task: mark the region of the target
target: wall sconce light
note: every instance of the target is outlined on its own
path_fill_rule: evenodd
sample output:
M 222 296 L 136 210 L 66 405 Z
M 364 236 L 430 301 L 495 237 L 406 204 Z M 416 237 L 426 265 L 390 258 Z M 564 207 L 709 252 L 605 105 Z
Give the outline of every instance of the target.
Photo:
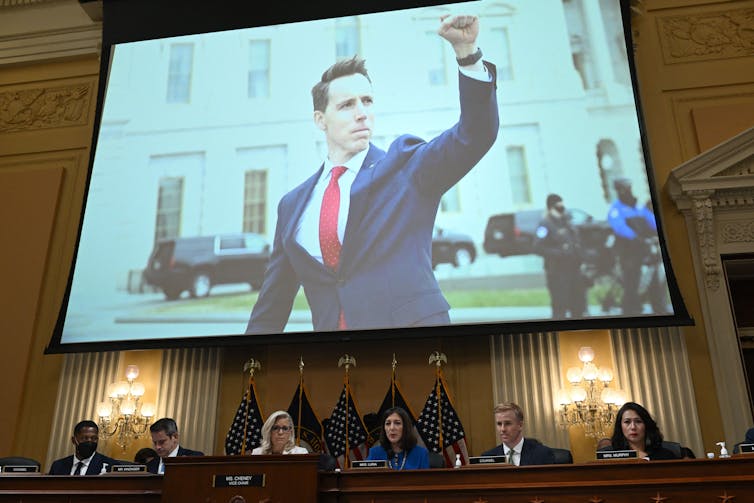
M 597 367 L 593 362 L 596 353 L 591 347 L 585 346 L 580 348 L 578 354 L 583 367 L 572 367 L 567 370 L 567 379 L 571 385 L 570 390 L 559 390 L 558 394 L 559 414 L 559 426 L 564 429 L 574 426 L 583 426 L 586 436 L 596 438 L 611 437 L 617 411 L 626 400 L 625 393 L 621 390 L 608 387 L 613 380 L 613 370 L 608 367 Z
M 124 452 L 132 440 L 138 439 L 146 433 L 151 420 L 155 414 L 155 405 L 150 403 L 140 403 L 146 389 L 143 384 L 135 381 L 139 374 L 139 368 L 135 365 L 127 365 L 126 370 L 126 381 L 121 381 L 110 384 L 107 389 L 107 399 L 97 404 L 97 413 L 99 417 L 100 435 L 107 439 L 113 438 L 116 444 L 121 447 Z

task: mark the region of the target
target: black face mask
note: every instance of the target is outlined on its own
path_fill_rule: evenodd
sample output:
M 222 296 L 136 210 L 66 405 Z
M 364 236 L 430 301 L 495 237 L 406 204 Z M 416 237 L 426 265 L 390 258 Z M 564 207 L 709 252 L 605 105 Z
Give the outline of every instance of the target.
M 97 442 L 86 441 L 88 442 L 82 442 L 77 444 L 77 455 L 79 459 L 87 459 L 97 450 L 98 444 Z

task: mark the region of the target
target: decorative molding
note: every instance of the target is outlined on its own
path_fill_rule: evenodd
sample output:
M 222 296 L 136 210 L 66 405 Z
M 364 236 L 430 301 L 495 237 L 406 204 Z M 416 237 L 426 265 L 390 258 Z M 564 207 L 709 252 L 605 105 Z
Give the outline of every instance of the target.
M 690 195 L 693 203 L 692 210 L 696 227 L 696 231 L 705 279 L 706 287 L 714 291 L 718 290 L 720 285 L 721 271 L 721 267 L 716 247 L 714 229 L 714 216 L 713 205 L 711 197 L 713 193 L 710 191 L 691 191 Z
M 72 126 L 79 126 L 88 124 L 90 105 L 93 93 L 93 87 L 91 83 L 79 84 L 46 88 L 42 87 L 0 92 L 0 133 L 4 133 Z
M 0 9 L 6 8 L 19 7 L 24 7 L 26 6 L 52 2 L 58 0 L 0 0 Z
M 749 56 L 754 55 L 754 9 L 749 8 L 708 13 L 709 14 L 660 17 L 657 21 L 665 62 L 669 64 L 686 62 Z
M 720 230 L 720 238 L 723 243 L 754 243 L 754 220 L 740 220 L 736 221 L 732 221 L 722 224 Z
M 714 175 L 715 177 L 720 176 L 735 176 L 754 175 L 754 158 L 748 158 L 743 160 L 739 163 L 732 166 Z
M 95 23 L 90 25 L 70 28 L 62 30 L 49 30 L 24 33 L 26 34 L 4 37 L 0 36 L 0 65 L 26 63 L 74 57 L 95 55 L 99 57 L 101 53 L 102 35 L 102 23 Z

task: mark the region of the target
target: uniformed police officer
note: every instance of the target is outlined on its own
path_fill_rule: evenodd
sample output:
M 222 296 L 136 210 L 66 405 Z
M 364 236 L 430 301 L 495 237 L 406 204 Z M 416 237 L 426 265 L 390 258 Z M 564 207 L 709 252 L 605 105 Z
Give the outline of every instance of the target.
M 550 296 L 553 318 L 580 317 L 588 315 L 586 307 L 586 282 L 581 273 L 581 266 L 583 259 L 578 230 L 572 225 L 561 196 L 554 194 L 549 194 L 546 201 L 547 211 L 536 230 L 534 245 L 535 252 L 543 257 L 547 284 Z

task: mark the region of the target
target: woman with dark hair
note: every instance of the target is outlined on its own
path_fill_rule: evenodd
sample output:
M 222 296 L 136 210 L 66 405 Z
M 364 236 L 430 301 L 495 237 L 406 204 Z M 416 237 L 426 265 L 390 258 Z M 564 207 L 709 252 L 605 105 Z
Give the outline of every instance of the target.
M 679 459 L 674 453 L 662 446 L 663 437 L 657 424 L 648 411 L 642 406 L 634 402 L 626 402 L 617 413 L 613 434 L 611 439 L 612 449 L 617 450 L 635 450 L 638 457 L 653 460 Z
M 367 460 L 386 460 L 389 467 L 396 470 L 425 469 L 429 468 L 429 457 L 427 449 L 417 443 L 417 438 L 411 418 L 405 410 L 399 407 L 387 409 L 383 416 L 383 428 L 380 433 L 379 443 L 371 447 Z

